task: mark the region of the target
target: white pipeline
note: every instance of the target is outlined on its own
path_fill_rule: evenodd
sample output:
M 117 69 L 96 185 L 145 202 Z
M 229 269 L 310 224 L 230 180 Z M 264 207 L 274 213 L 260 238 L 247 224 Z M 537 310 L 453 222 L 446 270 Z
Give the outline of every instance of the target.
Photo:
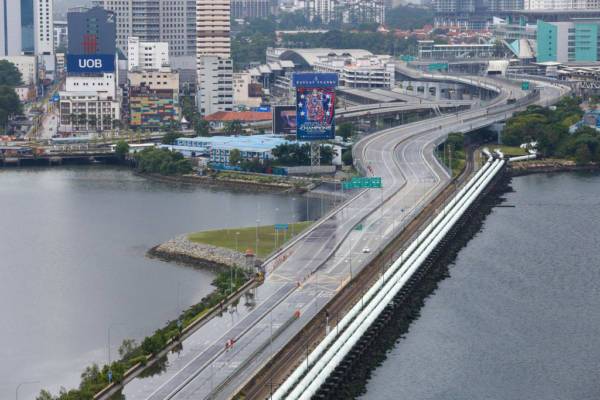
M 383 282 L 388 280 L 390 275 L 395 273 L 402 264 L 404 259 L 405 263 L 414 251 L 426 240 L 430 233 L 450 211 L 456 204 L 473 186 L 481 176 L 485 174 L 489 169 L 492 164 L 491 158 L 442 210 L 426 228 L 405 250 L 401 255 L 384 274 L 383 280 L 378 280 L 363 296 L 362 301 L 358 303 L 338 322 L 336 330 L 332 330 L 317 346 L 308 356 L 306 360 L 297 368 L 294 371 L 278 389 L 272 397 L 275 400 L 288 399 L 286 395 L 296 383 L 316 361 L 318 361 L 323 353 L 337 337 L 339 332 L 342 332 L 361 311 L 364 303 L 368 303 L 376 294 L 381 288 Z
M 355 321 L 359 321 L 355 330 L 348 329 L 347 332 L 353 331 L 348 335 L 344 335 L 349 339 L 337 346 L 332 346 L 324 357 L 327 361 L 319 364 L 324 364 L 323 368 L 316 374 L 311 374 L 311 379 L 302 381 L 291 394 L 289 398 L 294 399 L 298 398 L 296 393 L 301 393 L 299 398 L 302 400 L 311 398 L 343 359 L 359 340 L 385 308 L 393 299 L 411 277 L 418 269 L 422 263 L 437 246 L 467 209 L 486 187 L 503 165 L 505 161 L 497 161 L 489 174 L 479 180 L 478 184 L 460 204 L 459 208 L 448 216 L 442 228 L 437 230 L 433 238 L 415 261 L 409 267 L 406 273 L 400 274 L 388 283 L 390 289 L 379 303 L 373 301 Z M 341 337 L 336 343 L 343 341 Z

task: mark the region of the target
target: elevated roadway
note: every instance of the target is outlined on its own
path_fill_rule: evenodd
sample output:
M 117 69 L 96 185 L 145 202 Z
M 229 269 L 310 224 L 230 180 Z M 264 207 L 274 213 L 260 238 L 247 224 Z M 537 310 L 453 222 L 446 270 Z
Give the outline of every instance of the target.
M 470 84 L 482 86 L 500 93 L 496 98 L 479 109 L 434 118 L 396 127 L 368 136 L 355 145 L 354 152 L 357 166 L 364 174 L 382 176 L 384 188 L 353 193 L 349 201 L 323 218 L 305 234 L 299 237 L 265 264 L 267 275 L 264 283 L 256 290 L 254 307 L 238 307 L 220 318 L 213 319 L 184 341 L 182 351 L 169 356 L 163 373 L 147 378 L 136 378 L 125 387 L 124 393 L 128 399 L 180 399 L 229 398 L 306 324 L 350 280 L 352 276 L 372 259 L 380 246 L 393 238 L 449 181 L 449 175 L 433 155 L 434 147 L 451 131 L 468 131 L 503 120 L 516 110 L 539 99 L 520 91 L 519 86 L 484 78 L 468 80 Z M 550 86 L 541 89 L 543 99 L 551 101 L 561 94 L 559 89 Z M 521 99 L 515 104 L 505 104 L 510 95 Z M 235 340 L 235 345 L 226 350 L 225 342 Z M 293 318 L 296 311 L 300 312 L 299 319 Z M 363 230 L 355 229 L 361 223 Z

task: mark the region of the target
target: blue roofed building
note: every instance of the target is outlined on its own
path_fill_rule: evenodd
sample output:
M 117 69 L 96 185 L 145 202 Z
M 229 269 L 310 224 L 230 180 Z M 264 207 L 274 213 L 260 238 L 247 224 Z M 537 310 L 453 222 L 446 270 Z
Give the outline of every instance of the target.
M 174 145 L 162 146 L 181 153 L 187 157 L 208 157 L 211 162 L 225 164 L 229 164 L 229 157 L 231 150 L 236 149 L 240 151 L 240 155 L 242 160 L 258 159 L 262 161 L 273 159 L 272 150 L 279 145 L 289 143 L 295 143 L 295 141 L 290 141 L 275 135 L 254 135 L 252 136 L 220 136 L 188 138 L 180 138 L 175 141 Z

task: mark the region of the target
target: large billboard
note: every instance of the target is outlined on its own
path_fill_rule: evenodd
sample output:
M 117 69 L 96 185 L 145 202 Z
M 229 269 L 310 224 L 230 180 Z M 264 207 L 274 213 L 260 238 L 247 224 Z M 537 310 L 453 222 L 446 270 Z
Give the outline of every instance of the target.
M 335 73 L 297 73 L 293 75 L 293 83 L 296 88 L 296 113 L 297 139 L 305 141 L 324 140 L 333 139 L 335 135 L 335 88 L 338 83 L 338 75 Z
M 292 105 L 277 105 L 273 107 L 273 134 L 281 134 L 288 135 L 295 134 L 297 125 L 296 122 L 296 106 Z
M 67 54 L 67 72 L 78 74 L 89 74 L 110 73 L 115 72 L 115 55 L 105 54 L 81 54 L 79 55 Z

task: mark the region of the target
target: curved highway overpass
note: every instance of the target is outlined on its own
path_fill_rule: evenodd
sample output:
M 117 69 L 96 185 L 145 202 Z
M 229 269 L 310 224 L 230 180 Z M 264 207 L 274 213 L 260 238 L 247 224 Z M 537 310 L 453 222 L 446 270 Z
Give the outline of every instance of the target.
M 566 90 L 542 83 L 540 99 L 521 91 L 517 85 L 486 78 L 457 78 L 439 75 L 430 79 L 455 80 L 497 91 L 499 96 L 481 108 L 425 120 L 385 130 L 366 137 L 355 145 L 354 153 L 357 166 L 363 173 L 382 177 L 384 188 L 366 190 L 352 194 L 348 201 L 325 216 L 307 232 L 300 236 L 265 263 L 267 274 L 265 281 L 255 292 L 256 305 L 251 308 L 240 307 L 211 320 L 185 340 L 181 352 L 170 355 L 164 372 L 149 378 L 136 378 L 126 386 L 123 392 L 128 399 L 178 399 L 229 398 L 306 324 L 377 252 L 378 248 L 395 236 L 413 215 L 426 205 L 451 179 L 433 155 L 433 148 L 451 131 L 469 131 L 506 119 L 513 111 L 536 101 L 553 102 Z M 519 97 L 517 104 L 505 104 L 509 96 Z M 236 344 L 227 350 L 224 344 L 232 338 Z M 294 318 L 294 311 L 300 311 L 299 319 Z M 359 223 L 365 228 L 359 230 L 354 229 Z

